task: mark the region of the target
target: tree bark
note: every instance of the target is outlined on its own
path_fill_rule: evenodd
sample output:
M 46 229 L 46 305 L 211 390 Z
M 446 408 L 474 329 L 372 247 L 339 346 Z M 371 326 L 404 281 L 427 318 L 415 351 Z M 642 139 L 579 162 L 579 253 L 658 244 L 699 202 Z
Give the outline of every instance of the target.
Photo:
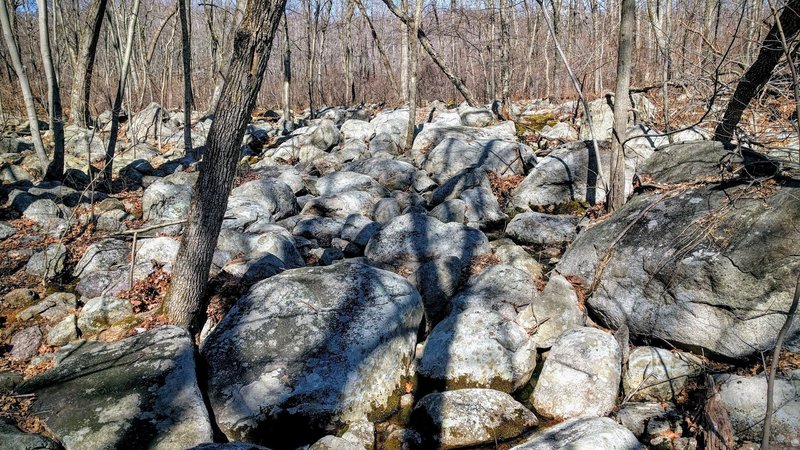
M 14 70 L 18 78 L 29 121 L 29 125 L 32 139 L 35 151 L 40 163 L 43 176 L 48 173 L 49 160 L 41 138 L 41 134 L 39 129 L 35 103 L 29 80 L 23 63 L 17 43 L 13 35 L 11 22 L 7 8 L 7 4 L 4 0 L 0 6 L 0 21 L 4 38 Z
M 87 9 L 87 15 L 91 21 L 89 27 L 81 33 L 74 69 L 73 81 L 70 102 L 70 117 L 71 123 L 80 127 L 87 127 L 90 122 L 89 105 L 91 90 L 91 84 L 97 47 L 107 6 L 108 0 L 92 0 Z
M 113 161 L 115 156 L 116 144 L 118 139 L 119 125 L 123 98 L 127 82 L 132 51 L 134 33 L 139 11 L 140 0 L 135 0 L 128 27 L 126 39 L 126 46 L 121 63 L 121 71 L 114 103 L 112 110 L 112 114 L 111 131 L 105 157 L 105 164 L 103 170 L 103 180 L 110 186 L 113 176 Z
M 273 40 L 287 0 L 250 0 L 243 17 L 234 34 L 234 45 L 216 115 L 208 134 L 207 149 L 201 164 L 200 174 L 194 190 L 186 227 L 181 241 L 172 276 L 172 283 L 165 302 L 166 312 L 172 322 L 193 331 L 198 330 L 203 310 L 203 298 L 213 254 L 235 176 L 240 144 L 251 116 L 267 67 Z
M 461 94 L 470 106 L 478 106 L 478 102 L 472 93 L 463 82 L 454 72 L 450 66 L 444 61 L 435 49 L 421 26 L 417 31 L 417 37 L 419 42 L 426 51 L 433 61 L 446 76 Z M 383 0 L 391 12 L 406 25 L 412 20 L 395 5 L 392 0 Z
M 288 25 L 288 17 L 284 10 L 283 21 L 283 29 L 284 33 L 283 48 L 284 53 L 283 58 L 283 90 L 282 94 L 283 106 L 284 134 L 289 134 L 294 129 L 293 120 L 291 116 L 291 101 L 290 92 L 292 76 L 291 69 L 291 49 Z
M 511 80 L 510 57 L 510 32 L 508 14 L 508 0 L 500 0 L 499 7 L 500 29 L 500 48 L 501 82 L 501 99 L 503 106 L 503 115 L 508 120 L 511 107 L 510 96 Z
M 780 29 L 782 29 L 787 42 L 793 40 L 800 30 L 800 0 L 789 0 L 778 20 L 770 29 L 763 42 L 757 58 L 739 81 L 732 97 L 729 101 L 722 119 L 715 129 L 714 139 L 729 144 L 733 138 L 736 128 L 745 110 L 751 101 L 766 84 L 784 52 L 783 46 L 781 42 Z
M 414 19 L 412 23 L 406 23 L 407 27 L 408 43 L 408 92 L 407 96 L 409 100 L 409 114 L 406 132 L 404 151 L 409 152 L 413 146 L 414 136 L 416 128 L 417 88 L 417 79 L 418 49 L 419 45 L 418 41 L 415 37 L 419 28 L 422 14 L 422 6 L 423 0 L 415 0 L 415 8 Z
M 48 86 L 49 127 L 53 134 L 54 142 L 53 158 L 49 165 L 45 175 L 45 179 L 52 180 L 59 180 L 63 179 L 65 149 L 62 111 L 59 84 L 53 61 L 50 42 L 48 12 L 46 0 L 37 0 L 37 6 L 39 18 L 40 50 Z
M 628 119 L 628 113 L 631 107 L 629 95 L 632 63 L 633 45 L 635 18 L 635 0 L 621 0 L 621 15 L 618 44 L 618 54 L 615 95 L 613 112 L 614 116 L 614 123 L 610 172 L 610 187 L 606 207 L 610 213 L 622 207 L 625 202 L 625 170 L 624 143 L 627 137 Z
M 193 99 L 191 75 L 191 44 L 189 36 L 188 13 L 186 5 L 186 0 L 178 0 L 178 13 L 180 14 L 181 32 L 183 75 L 183 79 L 184 99 L 183 103 L 184 115 L 184 126 L 183 133 L 185 153 L 198 160 L 199 156 L 193 149 L 191 130 L 191 114 L 194 102 Z

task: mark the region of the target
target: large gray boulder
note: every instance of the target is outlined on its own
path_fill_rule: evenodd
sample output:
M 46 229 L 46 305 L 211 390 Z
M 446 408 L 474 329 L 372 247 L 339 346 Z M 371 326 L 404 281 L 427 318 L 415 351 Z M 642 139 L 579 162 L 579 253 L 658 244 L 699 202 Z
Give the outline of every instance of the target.
M 589 107 L 592 118 L 592 128 L 589 127 L 588 121 L 584 121 L 580 128 L 580 139 L 586 141 L 591 140 L 593 136 L 598 140 L 611 140 L 613 136 L 613 95 L 609 95 L 608 97 L 595 100 L 589 103 Z M 651 101 L 644 95 L 639 93 L 631 95 L 632 103 L 632 107 L 628 115 L 630 122 L 637 122 L 652 123 L 655 113 L 655 107 Z
M 204 342 L 201 352 L 208 364 L 209 398 L 221 430 L 230 438 L 287 447 L 307 439 L 307 434 L 323 431 L 329 427 L 366 416 L 375 420 L 387 417 L 397 408 L 400 395 L 404 392 L 403 378 L 413 357 L 417 331 L 424 314 L 419 295 L 404 279 L 394 274 L 358 263 L 340 263 L 332 266 L 294 269 L 256 284 L 247 295 L 239 300 Z M 285 430 L 300 426 L 306 434 L 298 436 Z
M 213 440 L 213 432 L 197 381 L 192 340 L 186 331 L 176 327 L 166 326 L 111 344 L 94 341 L 82 342 L 65 347 L 56 355 L 56 367 L 27 381 L 17 389 L 21 392 L 36 395 L 30 412 L 43 420 L 45 427 L 63 443 L 66 449 L 131 448 L 145 448 L 162 449 L 187 448 Z
M 25 433 L 13 425 L 0 419 L 0 448 L 7 450 L 62 450 L 63 448 L 60 444 L 42 435 L 33 433 Z
M 557 147 L 547 156 L 541 159 L 517 188 L 512 192 L 512 205 L 524 210 L 551 205 L 557 205 L 573 201 L 594 203 L 604 201 L 606 193 L 605 186 L 610 178 L 610 149 L 601 145 L 599 151 L 600 165 L 596 159 L 594 151 L 585 142 L 578 142 Z M 632 192 L 633 167 L 628 159 L 625 171 L 625 196 Z M 602 167 L 602 173 L 598 170 Z
M 512 448 L 511 450 L 558 450 L 562 449 L 579 450 L 639 450 L 643 448 L 632 432 L 608 418 L 576 418 L 562 423 L 535 434 L 525 442 Z
M 622 381 L 626 397 L 633 401 L 653 401 L 670 402 L 680 395 L 690 377 L 699 375 L 703 369 L 702 361 L 697 357 L 687 352 L 675 352 L 665 349 L 653 347 L 638 347 L 630 353 Z
M 418 374 L 425 380 L 448 389 L 473 388 L 488 388 L 510 393 L 519 388 L 529 381 L 536 364 L 536 350 L 526 330 L 500 313 L 489 308 L 477 306 L 462 311 L 456 309 L 447 317 L 436 325 L 429 336 L 419 363 Z
M 381 186 L 377 181 L 368 175 L 352 172 L 342 171 L 338 171 L 326 175 L 317 180 L 316 184 L 316 188 L 320 196 L 329 196 L 351 191 L 360 191 L 368 193 L 373 196 L 378 198 L 388 196 L 388 191 Z
M 127 242 L 118 239 L 106 238 L 93 243 L 88 247 L 72 272 L 72 275 L 79 278 L 97 272 L 110 270 L 116 267 L 124 268 L 129 266 L 130 246 Z
M 569 281 L 559 274 L 554 272 L 550 277 L 547 284 L 541 294 L 527 307 L 521 310 L 516 321 L 527 329 L 536 331 L 532 338 L 538 348 L 549 348 L 566 330 L 581 327 L 585 324 L 586 314 L 578 305 L 579 300 L 575 289 Z
M 534 414 L 507 394 L 489 389 L 462 389 L 429 394 L 422 398 L 414 409 L 412 420 L 420 433 L 429 440 L 428 448 L 450 449 L 488 444 L 494 444 L 516 437 L 538 424 Z
M 717 396 L 721 406 L 727 411 L 735 434 L 739 441 L 761 441 L 766 408 L 767 382 L 766 377 L 762 374 L 757 376 L 749 377 L 733 375 L 725 375 L 718 377 L 716 381 L 720 384 Z M 778 377 L 775 381 L 773 398 L 775 407 L 772 423 L 770 444 L 794 449 L 800 445 L 800 396 L 800 371 L 794 370 L 788 378 Z
M 626 323 L 633 336 L 663 339 L 679 347 L 729 359 L 745 359 L 773 347 L 793 295 L 795 275 L 800 265 L 800 242 L 790 237 L 800 216 L 800 191 L 795 187 L 785 186 L 765 198 L 755 198 L 743 192 L 732 194 L 713 186 L 700 186 L 669 194 L 650 193 L 635 197 L 606 221 L 584 231 L 565 254 L 558 266 L 560 274 L 581 277 L 588 286 L 594 283 L 601 261 L 605 268 L 587 305 L 604 326 L 615 329 Z M 796 336 L 799 324 L 795 324 L 788 337 Z M 729 194 L 740 197 L 732 203 Z
M 530 245 L 533 244 L 558 244 L 571 242 L 577 237 L 577 226 L 580 219 L 579 217 L 568 215 L 553 215 L 534 212 L 529 212 L 516 215 L 508 224 L 506 228 L 506 234 L 517 243 Z
M 499 139 L 514 140 L 516 135 L 516 127 L 512 121 L 507 121 L 500 124 L 482 128 L 462 126 L 442 126 L 435 124 L 426 124 L 421 131 L 415 138 L 411 154 L 415 161 L 419 165 L 423 161 L 429 151 L 435 147 L 446 138 L 450 138 L 467 142 L 482 139 Z
M 25 271 L 29 274 L 42 279 L 51 280 L 56 278 L 64 273 L 67 253 L 67 247 L 63 244 L 51 244 L 41 251 L 34 254 L 25 266 Z
M 452 300 L 453 307 L 462 310 L 478 306 L 501 310 L 507 305 L 515 308 L 527 305 L 534 301 L 537 295 L 537 290 L 530 275 L 524 271 L 508 265 L 499 264 L 489 266 L 476 275 L 470 278 L 462 291 L 457 294 Z
M 397 217 L 387 224 L 371 238 L 365 249 L 365 256 L 371 260 L 397 268 L 407 266 L 413 269 L 429 261 L 453 256 L 458 258 L 467 266 L 472 258 L 492 252 L 487 238 L 481 231 L 460 224 L 450 223 L 446 224 L 426 215 L 412 213 Z
M 354 172 L 370 176 L 388 190 L 403 190 L 413 185 L 416 180 L 417 172 L 416 168 L 410 163 L 393 159 L 385 158 L 375 158 L 373 157 L 352 162 L 343 166 L 341 170 Z
M 585 416 L 604 416 L 611 412 L 616 402 L 621 376 L 621 351 L 617 342 L 613 336 L 595 328 L 585 327 L 567 331 L 554 343 L 545 362 L 531 398 L 532 403 L 539 415 L 547 418 L 566 419 Z
M 223 228 L 228 228 L 257 233 L 265 227 L 271 226 L 275 222 L 298 213 L 299 207 L 293 190 L 286 183 L 270 178 L 263 178 L 245 183 L 231 191 L 225 216 L 229 219 L 223 220 Z
M 492 171 L 502 176 L 525 175 L 525 163 L 533 152 L 530 148 L 517 142 L 495 139 L 467 141 L 451 138 L 445 138 L 418 161 L 421 167 L 437 182 L 443 182 L 464 169 L 471 168 L 481 168 L 487 171 Z
M 659 149 L 640 166 L 638 171 L 643 176 L 649 178 L 658 183 L 670 184 L 687 182 L 705 178 L 716 180 L 720 177 L 720 162 L 728 153 L 721 142 L 713 141 L 707 142 L 694 142 L 672 145 Z M 737 156 L 733 161 L 740 161 Z
M 158 103 L 153 102 L 142 110 L 132 116 L 127 125 L 129 136 L 138 141 L 143 141 L 149 139 L 158 139 L 159 133 L 163 136 L 169 136 L 173 131 L 169 126 L 169 114 L 165 112 Z
M 155 224 L 175 221 L 185 219 L 188 213 L 192 196 L 193 187 L 197 180 L 199 173 L 192 173 L 178 172 L 166 177 L 158 179 L 146 188 L 142 197 L 142 210 L 144 219 Z M 177 234 L 182 228 L 181 224 L 159 229 L 158 232 Z
M 366 121 L 355 119 L 347 119 L 341 126 L 340 131 L 343 140 L 356 140 L 366 142 L 370 140 L 375 134 L 375 129 L 374 125 Z

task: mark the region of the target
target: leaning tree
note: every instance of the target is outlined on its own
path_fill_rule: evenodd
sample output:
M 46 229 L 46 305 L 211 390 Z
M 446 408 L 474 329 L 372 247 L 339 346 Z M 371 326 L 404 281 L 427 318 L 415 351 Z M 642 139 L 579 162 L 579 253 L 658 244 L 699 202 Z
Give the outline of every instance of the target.
M 235 177 L 240 145 L 251 116 L 268 64 L 273 39 L 285 7 L 286 0 L 249 0 L 244 15 L 233 36 L 233 50 L 212 125 L 208 134 L 207 147 L 201 163 L 199 177 L 194 189 L 189 214 L 172 274 L 172 281 L 165 304 L 167 316 L 177 325 L 196 331 L 203 311 L 203 300 L 213 255 Z

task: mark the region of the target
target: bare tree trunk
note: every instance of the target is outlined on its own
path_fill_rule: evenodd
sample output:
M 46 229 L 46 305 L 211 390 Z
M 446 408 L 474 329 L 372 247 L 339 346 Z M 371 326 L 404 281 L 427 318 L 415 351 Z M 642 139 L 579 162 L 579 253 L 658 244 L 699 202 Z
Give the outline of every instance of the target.
M 4 0 L 0 6 L 0 23 L 2 27 L 3 34 L 13 67 L 19 81 L 20 86 L 29 121 L 31 136 L 34 146 L 35 151 L 40 163 L 43 176 L 48 173 L 49 160 L 41 138 L 35 104 L 34 98 L 23 62 L 15 39 L 13 35 L 11 22 L 6 2 Z
M 414 136 L 416 128 L 417 88 L 418 42 L 415 37 L 419 28 L 422 14 L 422 6 L 423 0 L 415 0 L 415 6 L 414 21 L 411 23 L 406 23 L 407 28 L 408 50 L 409 59 L 408 66 L 408 85 L 409 112 L 404 151 L 409 152 L 413 146 Z
M 178 11 L 180 15 L 181 29 L 182 53 L 184 99 L 183 103 L 184 115 L 184 128 L 183 133 L 185 153 L 195 159 L 199 159 L 199 155 L 195 151 L 193 147 L 191 131 L 192 126 L 191 121 L 191 115 L 194 103 L 193 99 L 191 73 L 191 46 L 189 34 L 188 15 L 186 0 L 178 0 Z
M 435 49 L 421 26 L 417 31 L 417 37 L 420 43 L 434 62 L 453 84 L 462 95 L 470 106 L 476 106 L 479 104 L 470 90 L 466 86 L 460 78 L 458 78 L 451 68 L 441 57 Z M 391 12 L 405 24 L 407 24 L 412 20 L 395 5 L 392 0 L 383 0 Z
M 511 46 L 510 39 L 510 33 L 508 15 L 508 0 L 500 0 L 499 8 L 500 28 L 500 53 L 501 75 L 501 100 L 503 104 L 503 115 L 507 120 L 510 116 L 511 106 L 510 96 L 511 80 L 510 55 Z
M 354 0 L 359 9 L 367 22 L 373 39 L 380 55 L 385 70 L 391 86 L 396 87 L 398 86 L 392 69 L 391 64 L 372 21 L 365 8 L 361 0 Z M 402 98 L 402 94 L 398 96 Z
M 632 64 L 633 45 L 635 18 L 635 0 L 621 0 L 621 15 L 618 45 L 618 56 L 616 76 L 616 85 L 614 103 L 614 124 L 610 172 L 610 187 L 606 207 L 608 211 L 612 212 L 622 207 L 625 201 L 625 169 L 624 144 L 627 136 L 628 120 L 628 113 L 631 108 L 629 95 Z
M 204 311 L 203 298 L 213 254 L 235 176 L 240 144 L 249 121 L 267 68 L 272 44 L 280 19 L 283 14 L 286 0 L 251 0 L 240 24 L 235 31 L 234 38 L 235 43 L 216 116 L 208 135 L 207 150 L 203 160 L 199 178 L 195 186 L 187 222 L 173 270 L 172 281 L 165 303 L 167 315 L 173 323 L 197 332 Z
M 780 30 L 782 29 L 787 42 L 793 40 L 800 30 L 800 0 L 788 0 L 785 8 L 766 36 L 756 59 L 738 83 L 733 95 L 729 101 L 722 119 L 715 129 L 714 139 L 726 143 L 730 143 L 744 111 L 752 100 L 769 80 L 772 73 L 784 52 L 783 46 L 781 42 Z
M 49 34 L 48 12 L 46 0 L 37 0 L 37 6 L 39 17 L 40 48 L 43 64 L 48 86 L 49 127 L 53 134 L 54 142 L 54 151 L 52 160 L 45 175 L 45 179 L 58 180 L 63 179 L 64 165 L 64 134 L 61 99 L 57 74 L 53 62 Z
M 291 69 L 291 49 L 288 25 L 288 20 L 286 12 L 284 10 L 283 21 L 283 26 L 284 36 L 283 49 L 284 53 L 283 58 L 283 90 L 282 94 L 283 106 L 284 134 L 290 133 L 294 127 L 291 112 L 291 101 L 290 92 L 292 76 Z
M 85 128 L 90 123 L 89 104 L 91 89 L 91 84 L 97 47 L 107 6 L 107 0 L 92 0 L 87 9 L 87 14 L 91 21 L 89 28 L 81 32 L 79 44 L 77 51 L 77 57 L 73 71 L 73 81 L 70 102 L 70 119 L 73 124 Z
M 346 103 L 351 104 L 355 103 L 356 95 L 354 77 L 352 67 L 352 55 L 353 51 L 352 40 L 352 21 L 354 14 L 354 0 L 346 0 L 345 23 L 344 29 L 343 50 L 343 68 L 346 93 Z
M 110 186 L 113 176 L 113 161 L 115 156 L 116 144 L 118 139 L 119 123 L 121 112 L 123 96 L 124 96 L 128 76 L 133 44 L 133 37 L 138 16 L 140 0 L 134 0 L 133 9 L 129 20 L 127 33 L 126 46 L 123 57 L 119 81 L 112 111 L 111 133 L 109 137 L 109 141 L 105 157 L 105 165 L 103 169 L 103 180 Z

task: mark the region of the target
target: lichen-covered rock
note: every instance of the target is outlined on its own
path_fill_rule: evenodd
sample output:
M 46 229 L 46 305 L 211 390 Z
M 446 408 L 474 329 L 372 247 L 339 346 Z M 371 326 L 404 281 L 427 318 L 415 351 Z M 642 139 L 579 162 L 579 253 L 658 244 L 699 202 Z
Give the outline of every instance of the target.
M 43 337 L 41 329 L 37 326 L 32 326 L 17 332 L 12 338 L 10 343 L 11 347 L 10 355 L 12 359 L 19 360 L 25 360 L 29 359 L 38 353 L 38 349 Z
M 388 190 L 404 190 L 411 186 L 415 183 L 417 176 L 417 170 L 413 165 L 407 162 L 388 158 L 367 158 L 352 162 L 342 167 L 342 171 L 349 171 L 367 175 L 371 177 Z
M 728 154 L 721 142 L 714 141 L 695 142 L 671 145 L 658 150 L 639 167 L 639 172 L 659 183 L 680 183 L 694 180 L 705 177 L 719 177 L 720 169 L 720 160 Z
M 561 449 L 580 450 L 642 450 L 641 445 L 631 431 L 607 418 L 576 418 L 537 433 L 525 442 L 512 448 L 511 450 L 557 450 Z
M 419 295 L 404 279 L 391 273 L 358 263 L 339 263 L 331 266 L 293 269 L 254 285 L 248 294 L 240 299 L 204 342 L 201 351 L 208 364 L 209 397 L 221 430 L 231 438 L 266 444 L 298 445 L 308 436 L 286 432 L 296 426 L 313 433 L 334 425 L 368 416 L 372 421 L 384 418 L 396 408 L 403 389 L 402 379 L 413 357 L 414 345 L 423 310 Z
M 64 348 L 58 353 L 56 367 L 27 381 L 17 389 L 21 392 L 36 394 L 30 413 L 41 418 L 46 426 L 68 449 L 130 448 L 172 449 L 189 447 L 213 440 L 211 426 L 196 379 L 193 344 L 188 333 L 176 327 L 166 326 L 111 344 L 94 341 L 78 343 Z
M 494 116 L 491 110 L 485 108 L 469 107 L 462 108 L 458 111 L 463 125 L 471 127 L 484 127 L 490 124 L 494 120 Z
M 601 324 L 613 330 L 627 324 L 632 336 L 663 339 L 678 347 L 718 357 L 742 360 L 772 348 L 791 301 L 800 260 L 800 241 L 788 238 L 794 232 L 793 223 L 800 223 L 800 190 L 787 184 L 773 194 L 764 198 L 755 198 L 745 195 L 731 203 L 729 193 L 711 185 L 682 190 L 673 194 L 648 193 L 636 196 L 607 220 L 582 232 L 563 256 L 556 269 L 565 276 L 575 276 L 591 286 L 600 266 L 604 266 L 601 278 L 586 304 Z M 796 323 L 787 337 L 789 341 L 798 334 L 800 324 Z
M 569 281 L 559 274 L 554 272 L 540 295 L 527 307 L 520 311 L 517 321 L 528 329 L 537 330 L 532 337 L 538 348 L 549 348 L 567 330 L 578 327 L 582 327 L 585 323 L 586 313 L 579 308 L 577 295 L 575 289 Z
M 122 240 L 109 238 L 100 240 L 91 244 L 86 250 L 73 271 L 73 276 L 80 278 L 95 272 L 111 270 L 116 267 L 129 267 L 130 249 L 130 245 L 126 242 Z
M 516 244 L 510 239 L 505 238 L 491 242 L 494 256 L 498 258 L 501 264 L 509 265 L 526 272 L 534 280 L 542 279 L 543 275 L 543 266 L 522 247 Z
M 516 242 L 529 245 L 536 244 L 554 244 L 567 243 L 573 241 L 577 235 L 577 225 L 580 218 L 575 216 L 567 215 L 553 215 L 534 212 L 529 212 L 516 215 L 508 224 L 506 228 L 506 234 Z
M 33 433 L 26 433 L 21 431 L 11 424 L 7 423 L 4 420 L 0 420 L 0 448 L 7 450 L 62 450 L 63 447 L 56 442 L 42 435 Z
M 229 198 L 225 217 L 230 218 L 223 221 L 223 228 L 229 228 L 251 232 L 258 232 L 260 228 L 296 214 L 299 209 L 293 190 L 283 182 L 268 178 L 263 178 L 245 183 L 233 189 Z
M 132 307 L 128 301 L 112 297 L 101 297 L 89 299 L 81 310 L 77 324 L 82 333 L 88 335 L 95 334 L 129 317 L 133 314 Z
M 79 330 L 77 326 L 77 320 L 75 314 L 70 314 L 56 324 L 48 331 L 46 339 L 48 345 L 57 346 L 63 346 L 75 340 L 79 337 Z
M 360 191 L 368 193 L 374 197 L 378 198 L 385 197 L 389 192 L 384 188 L 374 179 L 368 175 L 354 172 L 338 171 L 326 175 L 317 180 L 316 184 L 316 188 L 320 196 L 331 196 L 350 191 Z
M 310 215 L 339 218 L 343 219 L 352 214 L 357 214 L 367 216 L 371 216 L 377 200 L 367 192 L 359 191 L 348 191 L 314 198 L 305 203 L 301 212 L 304 215 Z
M 499 176 L 524 175 L 526 155 L 532 154 L 532 150 L 528 147 L 517 142 L 496 139 L 484 140 L 466 141 L 450 138 L 445 138 L 426 154 L 420 162 L 420 166 L 435 180 L 441 182 L 446 180 L 464 169 L 475 168 L 496 172 Z
M 610 150 L 601 146 L 599 151 L 600 165 L 596 160 L 594 151 L 585 142 L 578 142 L 557 147 L 547 156 L 541 159 L 512 194 L 512 206 L 526 210 L 539 207 L 562 204 L 575 201 L 594 203 L 604 201 L 606 193 L 601 180 L 609 180 L 610 160 Z M 633 166 L 626 160 L 625 179 L 625 194 L 632 192 Z M 599 175 L 599 168 L 603 169 L 602 176 Z
M 446 257 L 423 264 L 414 274 L 411 279 L 412 283 L 420 293 L 425 309 L 425 315 L 429 328 L 441 321 L 450 311 L 450 299 L 455 293 L 459 285 L 462 275 L 462 268 L 463 264 L 458 257 Z
M 488 240 L 481 231 L 460 224 L 450 223 L 446 224 L 426 215 L 418 214 L 406 214 L 396 218 L 387 224 L 371 238 L 365 249 L 365 256 L 374 261 L 395 267 L 408 266 L 416 267 L 431 260 L 454 256 L 460 259 L 464 264 L 468 264 L 474 257 L 492 252 Z
M 465 310 L 472 307 L 484 307 L 499 310 L 505 305 L 510 305 L 515 308 L 527 305 L 532 302 L 537 295 L 537 291 L 529 274 L 514 267 L 500 264 L 489 266 L 476 275 L 470 278 L 462 291 L 457 294 L 452 300 L 453 307 L 461 310 Z
M 672 351 L 654 347 L 638 347 L 630 353 L 623 378 L 623 388 L 626 396 L 634 401 L 673 401 L 681 393 L 687 382 L 689 377 L 698 375 L 703 371 L 702 360 L 689 353 Z
M 538 424 L 534 414 L 507 394 L 489 389 L 461 389 L 429 394 L 420 400 L 413 413 L 412 420 L 416 429 L 421 432 L 423 439 L 428 439 L 429 448 L 451 449 L 484 444 L 493 444 L 516 437 Z
M 595 328 L 584 327 L 567 331 L 554 343 L 545 362 L 531 398 L 532 403 L 539 415 L 550 418 L 565 419 L 586 416 L 604 416 L 611 412 L 616 402 L 621 376 L 621 354 L 619 346 L 613 336 Z
M 336 436 L 329 435 L 320 439 L 310 446 L 307 450 L 362 450 L 363 447 L 352 442 Z
M 163 178 L 159 178 L 145 189 L 142 198 L 142 210 L 144 219 L 155 224 L 177 221 L 186 218 L 191 202 L 193 187 L 197 180 L 199 173 L 176 172 Z M 182 225 L 173 225 L 159 229 L 159 232 L 177 234 L 182 229 Z
M 67 253 L 67 247 L 63 244 L 51 244 L 42 251 L 34 254 L 25 266 L 25 271 L 31 275 L 49 280 L 56 278 L 64 272 Z
M 424 351 L 419 363 L 418 374 L 425 379 L 437 385 L 443 385 L 448 389 L 456 389 L 468 387 L 481 388 L 489 388 L 510 393 L 527 383 L 536 365 L 536 351 L 525 329 L 492 309 L 478 306 L 463 310 L 455 310 L 448 316 L 434 327 L 426 343 Z
M 29 307 L 17 313 L 16 318 L 22 320 L 28 320 L 40 316 L 51 321 L 59 320 L 77 308 L 77 297 L 73 294 L 62 292 L 57 292 L 48 296 L 35 305 Z
M 738 440 L 760 441 L 762 437 L 767 395 L 767 379 L 762 375 L 747 377 L 732 375 L 722 375 L 714 381 L 720 383 L 717 398 L 722 406 L 728 413 L 735 434 Z M 775 407 L 772 423 L 770 443 L 774 445 L 795 448 L 800 446 L 800 399 L 798 395 L 800 388 L 800 371 L 794 370 L 788 378 L 777 377 L 774 386 L 774 403 Z
M 366 121 L 355 119 L 347 119 L 341 126 L 340 130 L 343 140 L 357 140 L 367 142 L 375 135 L 374 125 Z

